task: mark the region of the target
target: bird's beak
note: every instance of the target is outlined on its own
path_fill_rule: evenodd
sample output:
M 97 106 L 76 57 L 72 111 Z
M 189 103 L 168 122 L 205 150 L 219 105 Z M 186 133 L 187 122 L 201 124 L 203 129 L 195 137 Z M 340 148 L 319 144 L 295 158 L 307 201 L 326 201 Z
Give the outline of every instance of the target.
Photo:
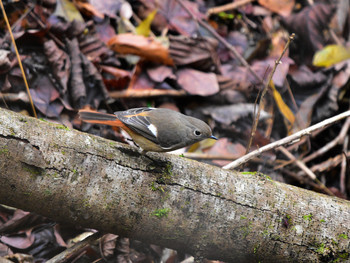
M 209 138 L 213 139 L 218 140 L 215 136 L 211 135 Z

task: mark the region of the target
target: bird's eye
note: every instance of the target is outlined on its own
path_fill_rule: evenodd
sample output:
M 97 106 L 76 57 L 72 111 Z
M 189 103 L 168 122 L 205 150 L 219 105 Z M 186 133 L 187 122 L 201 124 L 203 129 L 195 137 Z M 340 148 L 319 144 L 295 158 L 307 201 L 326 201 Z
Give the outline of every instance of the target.
M 202 133 L 198 130 L 195 130 L 194 133 L 196 136 L 200 136 L 201 134 Z

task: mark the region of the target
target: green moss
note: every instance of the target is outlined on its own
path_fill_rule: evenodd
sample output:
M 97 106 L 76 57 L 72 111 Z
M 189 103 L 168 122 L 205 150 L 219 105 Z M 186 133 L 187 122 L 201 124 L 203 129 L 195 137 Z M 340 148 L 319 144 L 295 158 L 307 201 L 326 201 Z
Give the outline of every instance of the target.
M 348 239 L 348 236 L 345 234 L 341 234 L 337 237 L 344 239 Z
M 29 165 L 25 165 L 23 168 L 23 170 L 29 173 L 33 176 L 36 177 L 42 175 L 42 171 L 43 171 L 42 169 L 34 166 Z
M 152 216 L 155 216 L 159 218 L 167 217 L 170 211 L 170 209 L 168 208 L 162 208 L 164 209 L 159 209 L 155 210 L 152 214 Z
M 173 167 L 171 163 L 167 163 L 164 169 L 163 168 L 163 172 L 162 177 L 165 183 L 167 183 L 167 181 L 171 182 L 171 177 L 173 176 L 172 169 L 173 171 Z
M 150 186 L 152 191 L 156 191 L 165 192 L 164 188 L 161 186 L 156 186 L 156 182 L 153 181 Z
M 269 176 L 265 176 L 265 178 L 269 181 L 273 181 L 273 179 Z
M 271 240 L 279 241 L 280 240 L 280 236 L 275 234 L 273 235 L 271 235 Z
M 233 20 L 235 16 L 234 14 L 230 13 L 223 12 L 219 12 L 218 15 L 221 19 L 228 20 Z
M 46 189 L 45 191 L 45 195 L 49 195 L 47 196 L 52 195 L 52 192 L 48 189 Z
M 292 219 L 292 217 L 288 214 L 286 215 L 285 216 L 283 220 L 281 220 L 281 222 L 283 221 L 284 226 L 288 228 L 290 226 L 293 224 Z
M 260 244 L 259 244 L 255 246 L 254 245 L 253 253 L 256 254 L 260 246 Z
M 243 236 L 246 237 L 247 237 L 250 232 L 251 232 L 252 226 L 252 222 L 250 222 L 249 221 L 248 226 L 241 227 L 241 229 L 243 232 Z
M 312 214 L 307 214 L 309 215 L 304 215 L 303 218 L 304 220 L 311 221 L 313 216 Z
M 56 128 L 58 129 L 67 130 L 65 131 L 70 131 L 70 130 L 67 126 L 60 124 L 62 125 L 57 125 Z
M 113 202 L 109 202 L 104 204 L 104 208 L 107 210 L 111 210 L 114 206 L 114 203 Z
M 59 178 L 60 176 L 57 172 L 53 172 L 55 173 L 49 174 L 50 173 L 46 174 L 46 176 L 55 178 Z
M 321 243 L 316 250 L 316 252 L 320 254 L 324 254 L 326 247 L 325 249 L 325 244 L 323 243 Z
M 339 258 L 344 259 L 348 259 L 349 257 L 349 253 L 345 252 L 346 253 L 340 253 L 338 256 Z
M 247 217 L 246 216 L 242 216 L 241 214 L 240 219 L 247 219 Z
M 15 131 L 11 126 L 10 130 L 10 134 L 11 136 L 15 136 L 16 135 Z
M 5 146 L 4 146 L 0 148 L 0 154 L 8 154 L 9 151 L 7 147 Z
M 269 231 L 266 229 L 262 231 L 262 236 L 267 237 L 269 235 Z
M 210 203 L 208 202 L 207 202 L 203 204 L 202 207 L 204 209 L 208 209 L 210 207 Z
M 21 118 L 20 116 L 19 121 L 24 123 L 28 123 L 26 119 L 22 117 Z
M 91 206 L 90 202 L 89 204 L 89 199 L 87 198 L 85 199 L 83 199 L 83 207 L 88 208 L 92 207 Z
M 256 175 L 257 174 L 256 170 L 255 172 L 241 172 L 241 174 L 246 175 Z
M 79 174 L 77 170 L 75 169 L 72 170 L 73 173 L 71 177 L 71 182 L 73 182 L 77 180 L 79 176 Z
M 164 192 L 164 191 L 163 187 L 159 186 L 156 186 L 156 182 L 157 183 L 161 185 L 166 185 L 172 183 L 172 175 L 173 177 L 172 170 L 172 165 L 169 163 L 168 163 L 163 167 L 161 175 L 158 177 L 157 178 L 155 182 L 152 182 L 150 186 L 151 186 L 152 191 L 156 191 L 160 190 L 160 191 Z
M 327 221 L 323 219 L 320 220 L 321 223 L 325 223 Z
M 161 200 L 160 200 L 162 203 L 169 199 L 170 197 L 170 193 L 168 192 L 165 193 L 167 194 L 162 195 Z
M 107 153 L 107 159 L 114 159 L 115 155 L 113 153 L 109 153 L 108 155 Z
M 333 239 L 332 240 L 332 244 L 336 246 L 338 245 L 338 242 Z

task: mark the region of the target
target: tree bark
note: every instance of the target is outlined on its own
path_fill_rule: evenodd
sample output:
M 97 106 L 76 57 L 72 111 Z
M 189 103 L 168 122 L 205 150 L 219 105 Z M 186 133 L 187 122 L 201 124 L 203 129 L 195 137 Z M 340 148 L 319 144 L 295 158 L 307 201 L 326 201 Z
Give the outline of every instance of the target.
M 350 209 L 349 202 L 273 181 L 267 177 L 256 174 L 238 173 L 168 154 L 148 153 L 145 157 L 134 148 L 54 124 L 0 109 L 0 203 L 35 212 L 58 221 L 88 227 L 184 251 L 196 256 L 233 262 L 325 262 L 349 257 Z

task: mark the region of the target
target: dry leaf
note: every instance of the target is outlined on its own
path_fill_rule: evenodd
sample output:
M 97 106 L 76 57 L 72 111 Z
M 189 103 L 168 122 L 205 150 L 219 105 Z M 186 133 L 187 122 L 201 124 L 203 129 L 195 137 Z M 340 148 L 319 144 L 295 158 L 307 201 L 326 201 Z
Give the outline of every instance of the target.
M 179 84 L 184 90 L 193 95 L 208 96 L 215 94 L 219 91 L 219 87 L 215 73 L 206 73 L 192 69 L 182 69 L 178 70 L 176 74 L 178 79 L 177 80 Z
M 290 15 L 293 9 L 295 4 L 295 0 L 258 0 L 259 4 L 270 10 L 279 14 L 282 16 L 286 16 Z
M 169 56 L 169 52 L 167 48 L 154 38 L 137 35 L 130 34 L 129 32 L 125 34 L 120 34 L 113 37 L 108 41 L 108 45 L 116 52 L 122 54 L 131 54 L 136 55 L 151 61 L 161 63 L 168 65 L 174 65 L 172 58 Z

